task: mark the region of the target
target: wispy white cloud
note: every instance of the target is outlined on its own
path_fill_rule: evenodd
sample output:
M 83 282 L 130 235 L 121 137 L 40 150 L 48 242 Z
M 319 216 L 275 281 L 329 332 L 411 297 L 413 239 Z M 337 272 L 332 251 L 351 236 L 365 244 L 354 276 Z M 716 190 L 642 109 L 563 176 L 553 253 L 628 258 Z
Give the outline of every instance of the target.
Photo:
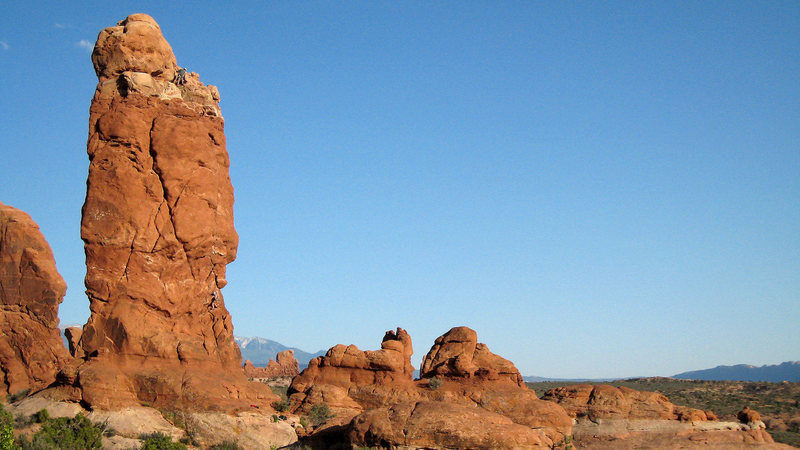
M 90 41 L 86 40 L 81 40 L 75 44 L 77 45 L 77 46 L 85 50 L 90 52 L 93 50 L 94 46 Z
M 7 50 L 10 49 L 10 45 L 5 41 L 0 41 L 0 48 L 1 46 L 3 50 Z
M 66 24 L 56 23 L 55 22 L 54 27 L 57 28 L 61 29 L 66 28 Z

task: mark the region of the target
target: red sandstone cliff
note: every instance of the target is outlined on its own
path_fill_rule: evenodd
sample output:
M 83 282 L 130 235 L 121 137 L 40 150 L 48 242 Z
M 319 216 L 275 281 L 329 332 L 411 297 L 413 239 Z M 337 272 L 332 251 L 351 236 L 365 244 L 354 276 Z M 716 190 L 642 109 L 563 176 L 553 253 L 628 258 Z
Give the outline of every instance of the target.
M 60 338 L 58 308 L 66 291 L 66 285 L 56 268 L 53 254 L 38 226 L 29 215 L 15 208 L 0 203 L 0 378 L 3 393 L 14 394 L 26 390 L 39 390 L 53 382 L 59 369 L 70 358 Z

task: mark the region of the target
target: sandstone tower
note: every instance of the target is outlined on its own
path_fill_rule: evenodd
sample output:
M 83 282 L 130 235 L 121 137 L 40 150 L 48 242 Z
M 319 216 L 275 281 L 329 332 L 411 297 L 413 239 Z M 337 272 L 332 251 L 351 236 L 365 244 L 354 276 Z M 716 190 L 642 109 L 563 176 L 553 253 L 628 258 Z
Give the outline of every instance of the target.
M 146 402 L 153 405 L 189 402 L 198 407 L 228 407 L 259 401 L 267 404 L 275 398 L 267 389 L 246 381 L 241 370 L 241 355 L 233 339 L 233 325 L 221 291 L 225 284 L 226 265 L 235 259 L 238 241 L 233 222 L 233 192 L 217 88 L 199 82 L 199 75 L 181 70 L 157 23 L 145 14 L 135 14 L 100 32 L 91 58 L 99 81 L 91 106 L 87 150 L 90 162 L 81 231 L 85 246 L 87 270 L 85 282 L 92 312 L 82 334 L 77 354 L 87 360 L 78 370 L 76 384 L 81 388 L 83 401 L 94 406 L 109 407 Z

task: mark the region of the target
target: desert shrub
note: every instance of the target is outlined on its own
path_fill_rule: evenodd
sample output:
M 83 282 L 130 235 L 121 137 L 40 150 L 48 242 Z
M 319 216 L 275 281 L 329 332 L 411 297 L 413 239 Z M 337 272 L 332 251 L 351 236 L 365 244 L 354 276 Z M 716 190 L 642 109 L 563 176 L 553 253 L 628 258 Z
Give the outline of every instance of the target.
M 288 387 L 286 386 L 277 386 L 269 385 L 270 388 L 273 393 L 277 395 L 283 400 L 288 400 Z
M 187 448 L 184 444 L 173 442 L 171 437 L 163 433 L 157 432 L 141 435 L 140 438 L 143 442 L 141 450 L 186 450 Z
M 334 416 L 327 404 L 322 403 L 313 406 L 309 413 L 309 417 L 311 421 L 314 425 L 321 425 Z
M 23 440 L 19 443 L 22 449 L 53 449 L 76 450 L 96 448 L 101 448 L 101 439 L 102 433 L 101 429 L 80 413 L 72 418 L 63 417 L 59 418 L 49 418 L 49 414 L 44 413 L 38 416 L 43 418 L 40 430 L 32 438 L 30 442 Z
M 789 421 L 788 426 L 788 430 L 795 433 L 799 433 L 800 431 L 800 416 L 793 416 Z
M 208 447 L 209 450 L 240 450 L 241 448 L 236 442 L 230 441 L 224 441 L 222 442 Z
M 800 447 L 800 434 L 786 431 L 771 431 L 770 433 L 775 441 L 776 442 L 785 444 L 796 447 Z
M 33 423 L 35 419 L 34 416 L 27 416 L 23 414 L 18 414 L 14 420 L 13 428 L 17 429 L 25 427 Z
M 308 420 L 305 416 L 301 416 L 299 420 L 299 424 L 304 428 L 309 426 L 309 424 Z
M 196 447 L 199 446 L 199 443 L 194 432 L 186 431 L 185 430 L 185 435 L 180 438 L 179 441 L 182 444 L 194 446 Z
M 34 414 L 33 419 L 35 423 L 45 423 L 49 420 L 51 419 L 49 412 L 47 409 L 42 409 Z
M 428 380 L 428 385 L 431 390 L 437 390 L 443 383 L 443 381 L 437 377 L 433 377 Z
M 280 412 L 284 412 L 288 410 L 290 405 L 289 401 L 284 399 L 284 400 L 277 401 L 272 404 L 273 408 L 277 411 Z
M 12 450 L 17 449 L 14 438 L 14 431 L 12 425 L 5 423 L 0 426 L 0 450 Z
M 14 418 L 13 414 L 9 411 L 7 411 L 2 403 L 0 403 L 0 425 L 11 425 L 13 429 Z

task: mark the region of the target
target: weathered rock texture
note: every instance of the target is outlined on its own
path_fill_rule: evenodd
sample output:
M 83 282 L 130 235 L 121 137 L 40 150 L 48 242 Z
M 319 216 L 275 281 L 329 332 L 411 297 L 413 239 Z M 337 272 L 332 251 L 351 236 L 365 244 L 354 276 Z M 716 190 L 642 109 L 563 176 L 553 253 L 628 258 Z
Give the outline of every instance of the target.
M 745 424 L 717 421 L 713 412 L 674 405 L 665 396 L 654 392 L 638 391 L 624 387 L 618 388 L 606 385 L 573 385 L 549 390 L 541 399 L 558 403 L 577 421 L 573 429 L 574 442 L 581 449 L 623 449 L 646 448 L 661 449 L 702 447 L 707 448 L 784 448 L 774 442 L 765 429 L 763 422 L 755 421 Z M 749 410 L 740 419 L 748 420 L 757 418 Z
M 512 362 L 490 352 L 486 345 L 477 341 L 477 332 L 467 327 L 455 327 L 437 339 L 422 361 L 421 376 L 425 378 L 440 376 L 456 379 L 461 378 L 467 379 L 474 378 L 487 381 L 506 381 L 521 387 L 525 386 L 521 375 Z
M 289 392 L 294 412 L 307 412 L 314 404 L 325 403 L 337 412 L 337 422 L 344 431 L 338 438 L 356 445 L 439 448 L 549 448 L 571 432 L 572 420 L 561 407 L 554 403 L 542 401 L 522 383 L 520 374 L 509 361 L 491 353 L 485 345 L 477 342 L 477 334 L 469 328 L 458 326 L 439 338 L 425 358 L 426 368 L 420 381 L 412 381 L 413 368 L 410 363 L 412 344 L 407 332 L 401 329 L 387 332 L 379 351 L 362 351 L 353 346 L 338 345 L 329 350 L 326 356 L 312 360 L 308 368 L 292 381 Z M 440 384 L 430 384 L 434 374 Z M 330 442 L 315 445 L 323 447 Z
M 38 390 L 53 382 L 59 369 L 70 358 L 61 340 L 58 326 L 58 308 L 66 291 L 66 284 L 56 269 L 53 254 L 38 226 L 29 215 L 17 209 L 0 203 L 0 378 L 3 394 L 15 394 L 24 390 Z
M 81 231 L 84 240 L 87 266 L 86 286 L 92 312 L 80 338 L 80 350 L 88 360 L 78 370 L 76 383 L 81 389 L 82 400 L 93 406 L 112 408 L 145 402 L 155 404 L 191 403 L 195 408 L 212 407 L 227 408 L 250 403 L 267 404 L 277 398 L 263 386 L 247 382 L 241 370 L 241 355 L 234 341 L 231 319 L 220 290 L 226 285 L 225 266 L 235 259 L 238 241 L 233 222 L 233 194 L 217 89 L 200 82 L 197 73 L 185 73 L 185 81 L 179 79 L 181 70 L 156 21 L 144 14 L 135 14 L 100 33 L 91 58 L 99 81 L 91 106 L 87 150 L 90 162 Z
M 339 414 L 351 416 L 365 409 L 375 408 L 401 401 L 413 400 L 420 397 L 413 380 L 413 368 L 410 362 L 410 357 L 413 352 L 411 339 L 405 330 L 399 328 L 395 331 L 387 331 L 381 345 L 381 350 L 373 351 L 363 351 L 354 346 L 337 345 L 329 350 L 325 356 L 312 359 L 308 367 L 298 376 L 294 378 L 288 392 L 295 412 L 307 412 L 315 404 L 324 403 L 337 410 Z
M 513 363 L 491 352 L 486 344 L 479 343 L 475 331 L 466 327 L 455 327 L 435 340 L 434 344 L 424 358 L 421 373 L 422 379 L 420 383 L 429 384 L 434 377 L 442 381 L 441 386 L 435 390 L 427 389 L 427 398 L 478 407 L 508 417 L 515 423 L 533 428 L 546 436 L 545 442 L 552 444 L 561 441 L 571 433 L 572 420 L 560 405 L 540 400 L 534 391 L 528 388 L 524 383 L 521 375 Z
M 289 377 L 296 377 L 299 373 L 299 363 L 294 356 L 294 350 L 286 350 L 278 353 L 276 356 L 277 361 L 270 359 L 266 367 L 255 367 L 250 360 L 246 360 L 243 366 L 243 370 L 246 376 L 250 378 L 266 378 Z
M 348 437 L 351 442 L 369 446 L 399 448 L 422 448 L 515 449 L 552 448 L 553 444 L 541 432 L 530 427 L 515 423 L 508 417 L 478 408 L 448 402 L 424 401 L 399 403 L 392 406 L 370 410 L 356 417 L 352 422 Z

